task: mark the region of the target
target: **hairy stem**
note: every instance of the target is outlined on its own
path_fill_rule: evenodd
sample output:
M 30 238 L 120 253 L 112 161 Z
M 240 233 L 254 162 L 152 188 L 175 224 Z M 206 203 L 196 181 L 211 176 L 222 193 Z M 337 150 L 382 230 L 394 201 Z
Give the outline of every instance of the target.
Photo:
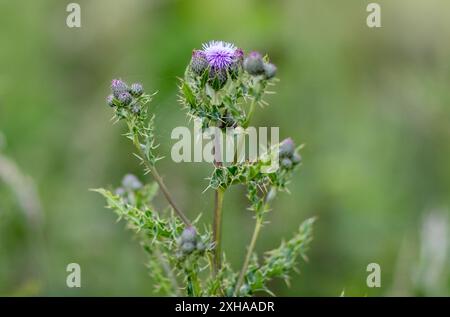
M 248 247 L 244 262 L 235 288 L 233 296 L 237 296 L 239 292 L 239 290 L 243 282 L 251 257 L 252 254 L 255 247 L 258 236 L 263 223 L 263 217 L 261 216 L 257 216 L 253 233 L 250 243 Z
M 186 225 L 190 226 L 191 224 L 189 220 L 186 216 L 176 204 L 165 184 L 162 178 L 159 174 L 155 166 L 154 166 L 147 161 L 142 151 L 140 141 L 136 134 L 133 140 L 133 142 L 138 151 L 138 152 L 144 163 L 146 168 L 149 170 L 155 180 L 158 184 L 166 199 L 171 206 L 175 212 Z

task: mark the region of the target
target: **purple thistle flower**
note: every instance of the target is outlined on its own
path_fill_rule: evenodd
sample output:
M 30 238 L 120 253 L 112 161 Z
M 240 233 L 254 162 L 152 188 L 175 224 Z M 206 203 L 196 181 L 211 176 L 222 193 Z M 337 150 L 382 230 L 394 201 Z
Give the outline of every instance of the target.
M 202 48 L 209 66 L 213 69 L 219 70 L 220 69 L 228 69 L 235 60 L 235 54 L 238 49 L 233 44 L 221 41 L 210 41 L 210 42 L 202 45 Z
M 132 98 L 131 94 L 127 92 L 122 92 L 124 93 L 119 94 L 118 99 L 123 105 L 127 105 L 131 103 L 132 99 Z
M 126 84 L 126 83 L 119 79 L 113 79 L 111 85 L 111 89 L 113 93 L 114 97 L 119 98 L 119 96 L 120 94 L 128 91 L 128 87 Z

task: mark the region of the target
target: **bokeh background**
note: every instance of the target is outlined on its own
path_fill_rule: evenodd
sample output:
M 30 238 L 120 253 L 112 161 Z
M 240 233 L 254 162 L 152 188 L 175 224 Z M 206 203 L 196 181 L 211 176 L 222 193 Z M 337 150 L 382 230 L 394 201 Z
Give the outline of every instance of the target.
M 55 295 L 68 296 L 91 295 L 154 295 L 145 265 L 146 257 L 133 237 L 104 205 L 103 198 L 87 189 L 118 184 L 125 173 L 141 173 L 130 144 L 121 134 L 125 127 L 110 123 L 111 112 L 105 103 L 111 78 L 142 82 L 148 91 L 160 91 L 152 106 L 157 116 L 157 136 L 167 157 L 158 167 L 177 198 L 192 219 L 201 212 L 203 222 L 210 223 L 213 204 L 213 192 L 203 193 L 212 167 L 205 163 L 173 163 L 168 155 L 172 144 L 170 133 L 173 127 L 187 124 L 187 120 L 177 101 L 177 77 L 182 75 L 193 49 L 212 39 L 229 40 L 245 50 L 259 50 L 270 55 L 279 68 L 277 94 L 267 98 L 271 105 L 256 112 L 253 124 L 259 126 L 279 126 L 281 137 L 291 136 L 306 145 L 303 152 L 304 164 L 290 186 L 291 194 L 279 195 L 257 247 L 259 253 L 278 245 L 281 238 L 289 238 L 302 220 L 314 215 L 318 218 L 307 264 L 300 262 L 301 274 L 295 274 L 288 289 L 282 281 L 273 281 L 272 288 L 280 296 L 338 296 L 345 290 L 345 296 L 450 295 L 449 264 L 450 142 L 450 2 L 446 0 L 414 0 L 376 1 L 382 6 L 382 28 L 371 29 L 366 26 L 368 1 L 298 1 L 228 0 L 224 1 L 126 0 L 80 0 L 82 28 L 66 27 L 66 6 L 70 1 L 50 0 L 45 1 L 1 1 L 0 40 L 0 295 Z M 235 188 L 226 196 L 224 216 L 224 247 L 233 266 L 239 268 L 254 224 L 242 188 Z M 79 290 L 66 288 L 66 265 L 72 262 L 81 264 L 82 286 Z M 380 264 L 382 272 L 381 288 L 371 288 L 366 285 L 367 265 L 373 262 Z

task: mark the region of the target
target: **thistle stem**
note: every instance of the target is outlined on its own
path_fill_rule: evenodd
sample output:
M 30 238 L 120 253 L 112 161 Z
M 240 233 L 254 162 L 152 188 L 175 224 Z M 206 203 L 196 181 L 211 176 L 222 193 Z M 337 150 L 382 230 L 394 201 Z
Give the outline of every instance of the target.
M 221 267 L 221 237 L 222 215 L 222 210 L 224 194 L 224 189 L 219 188 L 215 190 L 214 214 L 213 225 L 213 237 L 215 246 L 214 248 L 213 271 L 215 276 Z M 220 168 L 222 165 L 221 147 L 220 136 L 220 130 L 218 131 L 216 127 L 214 142 L 214 162 L 215 168 Z
M 213 237 L 215 246 L 214 248 L 213 271 L 215 275 L 221 269 L 221 237 L 222 215 L 222 208 L 223 204 L 224 192 L 221 188 L 215 191 L 215 203 L 214 212 L 213 233 Z
M 189 220 L 176 204 L 171 195 L 164 182 L 162 178 L 159 174 L 157 170 L 154 166 L 147 166 L 155 180 L 158 184 L 166 199 L 172 207 L 176 213 L 187 226 L 190 226 L 191 224 Z
M 154 250 L 156 257 L 159 261 L 163 269 L 171 283 L 174 293 L 175 297 L 180 295 L 178 282 L 169 264 L 160 251 L 159 248 L 154 248 Z
M 257 102 L 255 97 L 251 102 L 249 111 L 247 116 L 246 117 L 245 121 L 242 126 L 245 129 L 247 129 L 254 113 L 256 106 Z M 243 144 L 244 146 L 245 135 L 239 138 L 237 147 L 235 152 L 234 159 L 234 163 L 237 163 L 242 150 Z
M 248 128 L 248 126 L 254 113 L 256 107 L 257 101 L 256 103 L 256 98 L 253 98 L 252 102 L 251 102 L 249 111 L 245 121 L 243 125 L 243 128 Z
M 141 146 L 139 139 L 136 134 L 133 139 L 133 142 L 138 151 L 139 154 L 146 167 L 150 172 L 155 180 L 158 184 L 166 199 L 171 206 L 175 212 L 186 225 L 190 226 L 191 224 L 189 220 L 186 216 L 176 204 L 165 184 L 162 178 L 159 174 L 155 166 L 149 163 L 145 158 L 145 156 L 142 151 Z
M 252 254 L 255 247 L 258 236 L 263 223 L 263 217 L 261 216 L 257 216 L 257 217 L 252 237 L 249 245 L 247 251 L 245 259 L 234 291 L 233 296 L 237 296 L 239 292 L 241 286 L 244 280 L 245 274 L 247 270 L 251 257 Z

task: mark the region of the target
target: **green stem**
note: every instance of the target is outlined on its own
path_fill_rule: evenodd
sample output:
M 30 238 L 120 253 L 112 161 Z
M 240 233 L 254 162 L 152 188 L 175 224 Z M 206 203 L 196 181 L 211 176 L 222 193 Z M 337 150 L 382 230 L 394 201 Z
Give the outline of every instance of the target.
M 215 205 L 214 212 L 213 233 L 213 237 L 215 246 L 214 248 L 213 271 L 216 276 L 221 267 L 221 238 L 222 216 L 222 210 L 224 194 L 224 190 L 219 189 L 215 191 Z
M 247 129 L 254 113 L 256 106 L 257 102 L 255 97 L 251 102 L 249 112 L 244 123 L 243 122 L 242 128 Z M 234 157 L 234 163 L 236 164 L 238 161 L 238 155 L 241 153 L 242 149 L 244 143 L 245 135 L 239 137 L 238 145 L 237 146 Z
M 215 246 L 214 248 L 213 271 L 215 276 L 221 268 L 221 237 L 222 215 L 222 210 L 224 194 L 224 189 L 219 188 L 215 190 L 214 214 L 213 225 L 213 237 Z M 220 131 L 216 131 L 214 141 L 214 162 L 215 168 L 220 168 L 222 165 L 221 144 L 220 139 Z
M 158 184 L 166 199 L 171 206 L 175 212 L 187 226 L 190 226 L 191 224 L 189 220 L 181 210 L 179 209 L 171 195 L 162 178 L 159 174 L 155 166 L 149 163 L 142 151 L 140 142 L 138 136 L 135 134 L 133 141 L 134 144 L 137 149 L 139 154 L 143 161 L 146 167 L 150 172 L 155 180 Z
M 257 216 L 253 233 L 250 243 L 248 247 L 246 255 L 236 286 L 233 295 L 236 296 L 239 294 L 239 290 L 244 280 L 245 274 L 247 270 L 253 251 L 255 247 L 258 236 L 263 223 L 263 217 L 261 216 Z
M 154 248 L 155 255 L 159 262 L 160 262 L 161 266 L 171 283 L 171 286 L 173 290 L 175 296 L 180 296 L 178 282 L 169 264 L 160 251 L 158 247 Z
M 246 119 L 243 125 L 243 128 L 247 128 L 250 122 L 255 110 L 256 106 L 257 103 L 256 98 L 253 98 L 252 102 L 251 102 L 249 111 Z

